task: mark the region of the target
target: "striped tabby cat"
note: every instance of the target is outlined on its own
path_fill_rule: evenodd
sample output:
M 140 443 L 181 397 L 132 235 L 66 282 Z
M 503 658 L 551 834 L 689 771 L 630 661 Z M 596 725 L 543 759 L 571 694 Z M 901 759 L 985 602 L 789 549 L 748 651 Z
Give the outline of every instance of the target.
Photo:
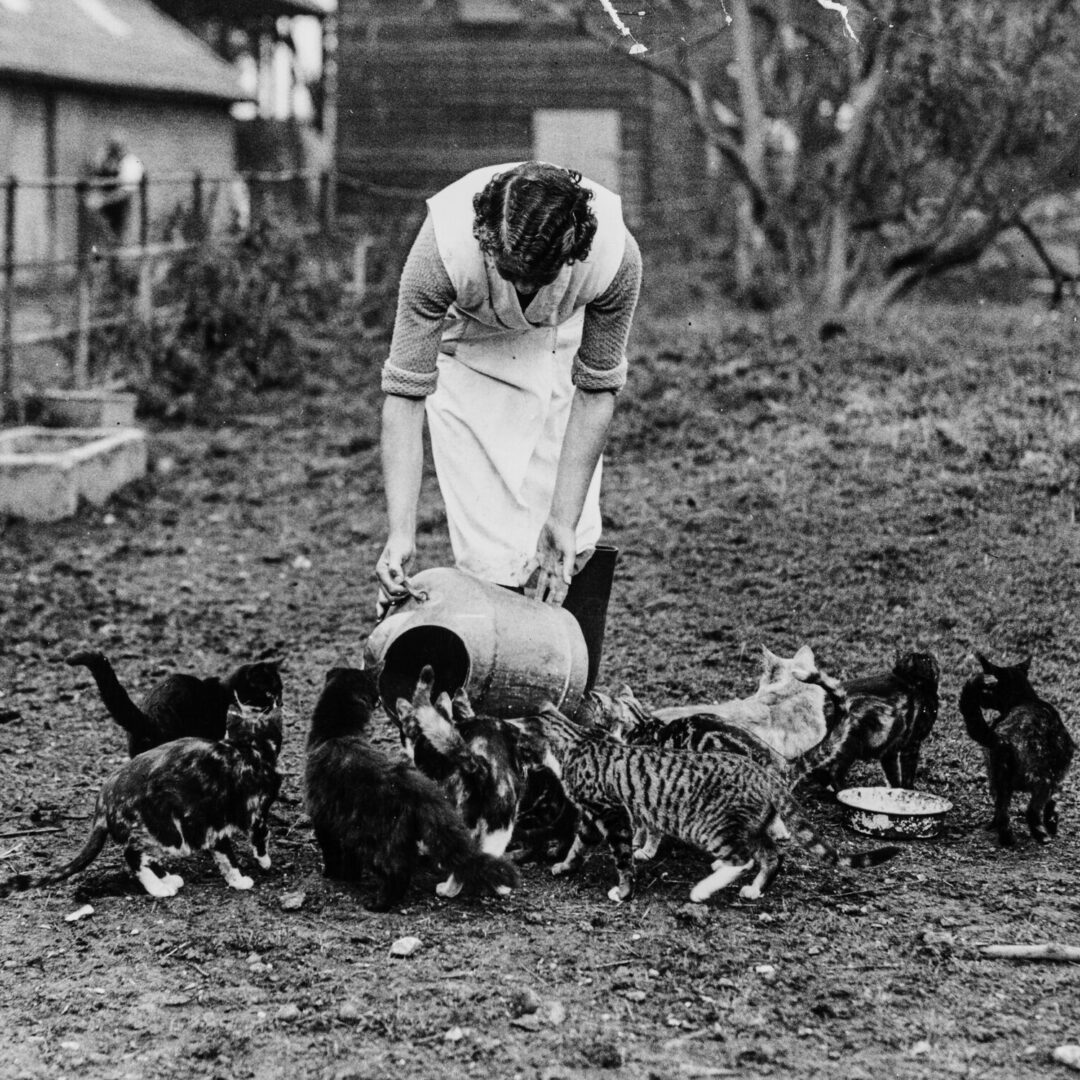
M 841 855 L 817 835 L 792 798 L 783 779 L 744 756 L 721 753 L 700 755 L 627 745 L 589 731 L 571 721 L 549 704 L 537 716 L 520 722 L 546 737 L 554 761 L 548 763 L 559 775 L 567 795 L 579 810 L 578 833 L 567 857 L 551 869 L 558 876 L 578 867 L 586 849 L 606 839 L 614 854 L 619 880 L 607 895 L 617 902 L 633 896 L 634 862 L 631 839 L 635 825 L 645 826 L 650 836 L 666 835 L 697 847 L 713 857 L 711 873 L 696 884 L 689 895 L 692 902 L 702 902 L 756 865 L 756 877 L 739 891 L 742 898 L 757 899 L 781 866 L 777 843 L 794 836 L 804 847 L 830 864 L 857 867 L 875 865 L 895 856 L 901 849 L 888 847 L 853 855 Z

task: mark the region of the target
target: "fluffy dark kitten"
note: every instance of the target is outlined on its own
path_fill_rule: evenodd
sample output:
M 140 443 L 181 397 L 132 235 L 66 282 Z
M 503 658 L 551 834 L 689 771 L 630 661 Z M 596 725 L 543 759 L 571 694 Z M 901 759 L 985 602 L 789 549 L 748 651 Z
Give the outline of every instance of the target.
M 983 747 L 994 813 L 986 828 L 997 831 L 1001 845 L 1010 846 L 1016 842 L 1009 818 L 1011 798 L 1016 791 L 1031 794 L 1025 817 L 1032 837 L 1045 844 L 1059 831 L 1055 797 L 1071 763 L 1076 746 L 1055 707 L 1041 699 L 1029 682 L 1030 656 L 1018 664 L 999 667 L 977 653 L 983 672 L 966 681 L 958 702 L 969 736 Z M 983 714 L 984 708 L 999 713 L 996 719 L 988 724 Z
M 539 717 L 521 721 L 527 728 L 538 726 L 555 757 L 567 795 L 581 812 L 577 837 L 566 859 L 551 868 L 558 875 L 576 868 L 588 848 L 606 839 L 614 854 L 620 880 L 607 894 L 615 901 L 627 900 L 634 891 L 634 862 L 631 840 L 635 827 L 642 827 L 651 835 L 669 836 L 695 846 L 713 857 L 712 872 L 693 887 L 689 899 L 700 903 L 756 865 L 756 878 L 740 890 L 743 898 L 757 898 L 772 880 L 781 865 L 776 843 L 792 837 L 828 863 L 856 867 L 875 865 L 899 853 L 900 848 L 888 847 L 852 855 L 841 855 L 814 832 L 779 775 L 759 766 L 745 756 L 725 753 L 699 754 L 666 751 L 624 744 L 576 725 L 551 706 L 546 706 Z
M 922 743 L 927 738 L 937 718 L 939 702 L 938 689 L 940 670 L 936 658 L 930 653 L 910 652 L 898 655 L 891 670 L 842 682 L 838 689 L 823 685 L 832 702 L 828 717 L 830 731 L 820 743 L 803 755 L 796 767 L 796 774 L 818 773 L 833 790 L 840 790 L 851 765 L 857 760 L 879 759 L 887 781 L 893 787 L 914 788 Z
M 400 699 L 397 703 L 397 720 L 404 748 L 418 768 L 444 788 L 484 853 L 502 857 L 511 839 L 528 773 L 544 764 L 545 744 L 508 722 L 476 715 L 463 688 L 451 700 L 444 692 L 432 703 L 433 668 L 423 667 L 411 702 Z M 463 883 L 453 874 L 435 888 L 440 896 L 453 897 L 460 892 Z
M 218 740 L 225 736 L 227 711 L 235 701 L 262 710 L 281 705 L 282 685 L 278 659 L 258 661 L 241 665 L 224 678 L 204 678 L 182 673 L 169 675 L 150 690 L 140 706 L 135 704 L 119 681 L 107 657 L 95 651 L 79 651 L 67 657 L 65 662 L 72 666 L 85 666 L 90 670 L 110 716 L 128 733 L 129 757 L 178 738 L 190 736 Z
M 516 887 L 519 875 L 510 863 L 482 852 L 442 790 L 409 761 L 394 761 L 368 741 L 366 730 L 380 697 L 374 673 L 365 669 L 335 668 L 327 673 L 325 684 L 314 710 L 308 741 L 305 775 L 306 805 L 323 857 L 326 876 L 356 881 L 369 871 L 378 881 L 377 895 L 368 907 L 383 912 L 401 901 L 419 862 L 421 849 L 465 884 L 478 884 L 495 891 Z
M 192 737 L 176 740 L 135 756 L 106 781 L 98 797 L 89 836 L 83 849 L 67 864 L 39 876 L 17 875 L 0 885 L 0 894 L 57 883 L 89 867 L 109 838 L 124 846 L 124 856 L 133 874 L 153 897 L 171 897 L 183 884 L 183 879 L 161 867 L 163 858 L 210 850 L 229 887 L 248 890 L 254 883 L 237 866 L 231 838 L 241 834 L 249 834 L 256 859 L 264 869 L 271 865 L 267 849 L 268 815 L 282 782 L 275 766 L 282 742 L 281 710 L 277 707 L 262 711 L 234 705 L 227 714 L 225 738 L 216 742 Z

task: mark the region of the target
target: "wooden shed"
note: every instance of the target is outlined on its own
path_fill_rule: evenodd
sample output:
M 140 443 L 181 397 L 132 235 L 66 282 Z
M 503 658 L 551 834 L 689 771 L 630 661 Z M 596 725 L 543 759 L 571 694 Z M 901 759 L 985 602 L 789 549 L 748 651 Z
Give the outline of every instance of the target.
M 622 194 L 627 220 L 632 226 L 663 225 L 675 216 L 682 225 L 697 211 L 705 152 L 682 103 L 666 83 L 625 57 L 622 43 L 605 44 L 585 35 L 572 20 L 560 19 L 541 6 L 506 0 L 339 0 L 337 165 L 343 179 L 343 202 L 347 206 L 350 183 L 416 192 L 417 201 L 474 167 L 497 162 L 536 158 L 571 166 Z
M 130 150 L 140 159 L 150 177 L 203 171 L 209 176 L 231 174 L 235 167 L 235 140 L 231 106 L 244 97 L 234 68 L 146 0 L 10 0 L 0 4 L 0 173 L 20 181 L 14 231 L 16 263 L 55 262 L 72 257 L 78 216 L 73 191 L 62 184 L 42 185 L 42 179 L 81 177 L 115 131 L 122 130 Z M 166 212 L 160 200 L 154 207 L 156 213 Z

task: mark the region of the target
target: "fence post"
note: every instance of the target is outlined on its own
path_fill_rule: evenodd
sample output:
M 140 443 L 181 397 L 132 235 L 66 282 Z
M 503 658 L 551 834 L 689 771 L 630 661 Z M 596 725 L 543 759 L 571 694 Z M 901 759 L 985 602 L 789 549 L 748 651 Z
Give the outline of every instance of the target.
M 319 225 L 324 237 L 329 236 L 332 226 L 331 210 L 330 175 L 329 170 L 323 170 L 319 177 Z
M 6 180 L 4 207 L 5 226 L 4 259 L 4 316 L 2 354 L 0 358 L 0 423 L 2 423 L 8 402 L 14 401 L 14 313 L 15 227 L 16 194 L 18 183 L 17 178 L 12 175 Z
M 92 272 L 88 249 L 87 208 L 88 182 L 84 179 L 79 179 L 75 186 L 78 209 L 76 247 L 76 345 L 74 361 L 74 381 L 76 389 L 85 389 L 88 383 Z
M 204 235 L 204 180 L 202 172 L 197 170 L 192 175 L 192 214 L 194 230 L 194 238 L 201 239 Z
M 138 241 L 140 252 L 138 259 L 137 315 L 144 324 L 149 324 L 153 316 L 152 289 L 152 261 L 149 251 L 149 178 L 145 169 L 139 181 L 139 236 Z

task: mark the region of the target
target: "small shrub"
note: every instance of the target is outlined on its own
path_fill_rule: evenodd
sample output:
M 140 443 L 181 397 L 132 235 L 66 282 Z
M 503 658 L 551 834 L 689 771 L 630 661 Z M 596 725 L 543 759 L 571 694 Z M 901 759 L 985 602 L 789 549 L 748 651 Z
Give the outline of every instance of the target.
M 230 236 L 226 242 L 209 243 L 184 253 L 172 263 L 155 299 L 168 310 L 147 327 L 135 321 L 99 335 L 94 353 L 107 358 L 108 367 L 139 395 L 140 413 L 167 419 L 207 421 L 243 406 L 243 399 L 266 389 L 296 386 L 304 376 L 306 356 L 297 338 L 297 327 L 313 320 L 323 321 L 341 304 L 342 287 L 338 278 L 321 273 L 308 241 L 270 221 L 259 221 L 247 232 Z

